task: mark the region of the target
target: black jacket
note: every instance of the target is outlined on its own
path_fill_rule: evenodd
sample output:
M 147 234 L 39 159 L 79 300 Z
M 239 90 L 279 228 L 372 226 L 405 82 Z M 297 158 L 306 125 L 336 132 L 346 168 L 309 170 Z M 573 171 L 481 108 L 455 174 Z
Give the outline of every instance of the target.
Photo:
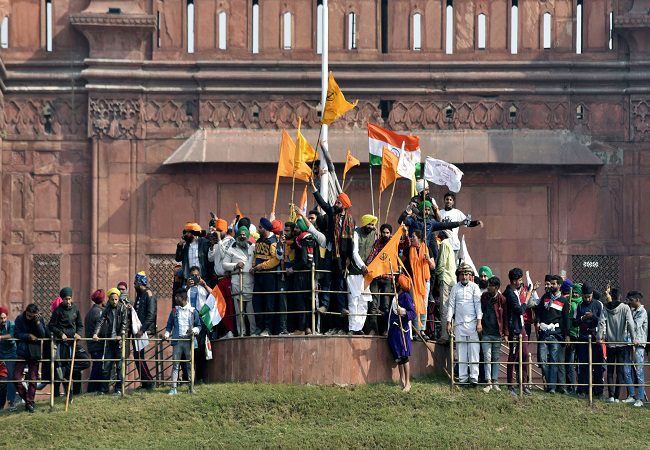
M 76 305 L 73 304 L 70 308 L 66 308 L 63 302 L 52 314 L 49 325 L 50 332 L 59 340 L 64 333 L 69 339 L 73 337 L 75 333 L 81 335 L 84 327 L 79 310 Z
M 107 305 L 103 310 L 102 313 L 93 330 L 92 329 L 93 334 L 97 334 L 101 338 L 110 338 L 112 334 L 113 324 L 114 320 L 116 320 L 115 328 L 117 337 L 127 333 L 128 335 L 130 320 L 130 312 L 122 303 L 118 303 L 114 309 L 111 305 Z M 115 316 L 112 312 L 116 311 Z
M 144 293 L 138 294 L 134 306 L 134 308 L 142 324 L 142 332 L 148 332 L 150 336 L 154 336 L 157 330 L 156 324 L 157 312 L 157 302 L 155 297 L 151 291 L 147 289 Z
M 521 334 L 522 328 L 522 317 L 525 313 L 526 305 L 522 304 L 519 297 L 509 284 L 503 294 L 506 300 L 506 310 L 509 332 L 514 336 Z
M 206 238 L 202 237 L 198 237 L 198 257 L 201 268 L 201 277 L 205 280 L 209 280 L 211 275 L 210 268 L 215 266 L 208 261 L 208 252 L 210 249 L 210 241 Z M 182 268 L 185 279 L 189 278 L 189 244 L 187 243 L 182 244 L 178 243 L 176 251 L 175 258 L 176 262 L 182 262 Z
M 41 359 L 41 341 L 31 341 L 29 334 L 33 335 L 39 338 L 45 338 L 48 336 L 48 332 L 42 319 L 37 322 L 27 320 L 24 312 L 16 318 L 15 323 L 14 334 L 15 338 L 20 339 L 17 343 L 17 354 L 18 358 L 23 358 L 29 360 Z
M 93 305 L 87 314 L 84 321 L 85 335 L 86 338 L 92 338 L 94 332 L 97 324 L 102 316 L 103 308 L 98 304 L 93 304 Z M 102 342 L 87 341 L 86 343 L 89 352 L 99 352 L 103 351 L 104 343 Z

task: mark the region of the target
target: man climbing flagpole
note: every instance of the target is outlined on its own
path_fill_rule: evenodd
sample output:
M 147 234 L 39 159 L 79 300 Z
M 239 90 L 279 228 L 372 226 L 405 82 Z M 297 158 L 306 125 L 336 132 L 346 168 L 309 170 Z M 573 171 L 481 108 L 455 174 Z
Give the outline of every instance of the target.
M 321 114 L 324 115 L 325 107 L 327 98 L 328 84 L 328 17 L 328 0 L 322 0 L 323 11 L 322 16 L 322 55 L 321 78 Z M 323 198 L 329 201 L 329 175 L 328 164 L 325 162 L 329 159 L 328 150 L 328 124 L 322 124 L 321 129 L 321 140 L 319 148 L 320 158 L 320 193 Z

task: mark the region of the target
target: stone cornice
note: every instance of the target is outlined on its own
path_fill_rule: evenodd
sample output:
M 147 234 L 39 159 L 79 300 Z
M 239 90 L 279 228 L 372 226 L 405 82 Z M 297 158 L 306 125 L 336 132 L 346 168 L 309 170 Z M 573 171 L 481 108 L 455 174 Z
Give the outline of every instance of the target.
M 140 16 L 112 14 L 78 14 L 74 15 L 70 15 L 70 23 L 75 26 L 94 26 L 107 27 L 105 26 L 118 27 L 155 28 L 155 17 L 151 15 L 144 15 Z

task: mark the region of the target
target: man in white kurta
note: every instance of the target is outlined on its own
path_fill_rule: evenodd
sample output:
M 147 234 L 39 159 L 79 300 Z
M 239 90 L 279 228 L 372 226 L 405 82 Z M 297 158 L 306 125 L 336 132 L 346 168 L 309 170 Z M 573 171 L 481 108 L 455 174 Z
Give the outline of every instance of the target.
M 377 217 L 368 214 L 361 217 L 361 227 L 356 228 L 353 235 L 353 249 L 352 253 L 353 259 L 348 272 L 347 281 L 349 291 L 348 298 L 348 307 L 350 314 L 348 318 L 348 324 L 349 332 L 353 334 L 362 334 L 368 311 L 368 302 L 372 302 L 372 296 L 369 287 L 364 287 L 364 276 L 367 272 L 367 268 L 366 261 L 376 237 L 376 231 Z
M 479 286 L 469 280 L 473 275 L 473 269 L 468 265 L 463 263 L 458 267 L 457 274 L 461 277 L 461 281 L 455 284 L 450 292 L 447 319 L 447 332 L 452 335 L 452 329 L 455 338 L 459 365 L 459 383 L 466 383 L 477 384 L 479 373 L 479 359 L 480 349 L 479 334 L 482 330 L 481 326 L 482 312 L 480 300 L 481 294 Z

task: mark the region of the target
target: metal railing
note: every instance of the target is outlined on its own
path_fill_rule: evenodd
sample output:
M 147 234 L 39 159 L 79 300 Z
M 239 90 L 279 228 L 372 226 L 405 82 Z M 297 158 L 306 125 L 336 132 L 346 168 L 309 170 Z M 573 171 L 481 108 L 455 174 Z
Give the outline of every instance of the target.
M 507 344 L 517 346 L 517 361 L 497 361 L 501 368 L 514 365 L 517 372 L 517 380 L 512 382 L 498 382 L 498 385 L 506 386 L 515 391 L 519 397 L 523 397 L 525 389 L 529 387 L 537 387 L 542 390 L 546 386 L 554 386 L 564 388 L 584 388 L 585 395 L 590 405 L 593 405 L 595 388 L 609 388 L 624 389 L 641 387 L 649 389 L 650 385 L 644 378 L 644 383 L 629 383 L 625 381 L 627 374 L 623 374 L 624 379 L 620 381 L 618 370 L 615 383 L 607 383 L 605 376 L 606 371 L 605 367 L 615 367 L 623 366 L 634 380 L 634 366 L 640 366 L 644 371 L 650 364 L 645 361 L 645 353 L 641 362 L 637 362 L 634 356 L 633 351 L 636 346 L 629 342 L 604 342 L 593 340 L 591 336 L 585 341 L 566 341 L 526 340 L 527 344 L 537 345 L 554 344 L 559 346 L 572 345 L 576 346 L 583 345 L 587 347 L 587 361 L 581 361 L 577 358 L 573 361 L 543 361 L 533 362 L 531 353 L 527 354 L 528 360 L 524 362 L 523 339 L 520 334 L 517 340 Z M 457 360 L 457 351 L 456 346 L 459 342 L 454 334 L 450 334 L 450 387 L 453 391 L 457 386 L 474 384 L 487 386 L 489 383 L 456 382 L 456 364 L 467 364 L 469 372 L 471 365 L 483 365 L 487 371 L 494 362 L 485 360 L 473 361 L 465 361 Z M 594 361 L 593 348 L 600 345 L 623 347 L 625 351 L 631 353 L 624 362 L 608 362 L 607 358 L 603 356 L 602 361 Z M 574 367 L 576 372 L 575 382 L 567 382 L 566 373 L 563 380 L 547 380 L 545 367 Z M 532 380 L 535 365 L 541 366 L 541 371 L 536 372 L 542 378 L 542 385 L 537 384 Z M 463 340 L 462 344 L 479 345 L 483 343 L 497 343 L 502 341 L 470 340 Z M 581 366 L 587 369 L 587 382 L 580 383 L 579 374 Z M 603 379 L 594 381 L 594 369 L 601 367 Z M 524 383 L 524 370 L 526 370 L 528 382 Z M 640 342 L 639 345 L 649 346 L 650 342 Z M 646 392 L 643 400 L 648 401 Z
M 31 380 L 15 377 L 14 373 L 8 373 L 7 379 L 0 378 L 0 384 L 19 383 L 41 383 L 50 385 L 49 399 L 50 407 L 54 408 L 55 394 L 54 386 L 58 383 L 66 384 L 70 387 L 74 383 L 82 383 L 89 382 L 110 384 L 117 381 L 121 382 L 120 396 L 125 397 L 127 386 L 150 381 L 151 380 L 129 376 L 135 374 L 138 361 L 134 351 L 132 357 L 127 357 L 127 345 L 143 338 L 122 336 L 117 338 L 78 338 L 65 341 L 52 337 L 35 339 L 44 346 L 49 344 L 50 357 L 34 360 L 40 367 L 38 379 Z M 90 378 L 83 380 L 74 380 L 74 362 L 79 360 L 72 357 L 64 358 L 57 356 L 57 345 L 68 343 L 76 347 L 78 342 L 89 341 L 102 342 L 120 340 L 120 358 L 83 358 L 90 363 L 90 367 L 82 370 L 91 370 L 92 364 L 96 362 L 109 363 L 119 363 L 120 374 L 115 373 L 118 379 Z M 193 393 L 195 380 L 194 367 L 195 359 L 194 336 L 185 338 L 167 339 L 171 346 L 171 341 L 182 342 L 189 342 L 190 352 L 190 358 L 177 360 L 163 357 L 163 347 L 158 346 L 166 340 L 162 338 L 147 338 L 156 345 L 147 345 L 144 362 L 147 363 L 152 362 L 161 365 L 162 369 L 158 371 L 158 375 L 154 381 L 158 384 L 169 384 L 174 381 L 165 378 L 161 375 L 175 363 L 188 364 L 189 380 L 185 381 L 179 378 L 175 383 L 182 384 L 188 384 Z M 46 379 L 41 377 L 43 364 L 49 364 L 49 371 L 50 377 Z M 5 358 L 0 361 L 9 362 L 23 362 L 25 358 Z M 57 378 L 57 365 L 62 370 L 68 371 Z M 8 341 L 20 342 L 19 338 L 12 338 Z M 147 353 L 153 354 L 153 358 L 146 358 Z M 109 373 L 114 370 L 118 371 L 117 367 L 111 367 Z M 131 365 L 131 370 L 127 372 L 127 367 Z

